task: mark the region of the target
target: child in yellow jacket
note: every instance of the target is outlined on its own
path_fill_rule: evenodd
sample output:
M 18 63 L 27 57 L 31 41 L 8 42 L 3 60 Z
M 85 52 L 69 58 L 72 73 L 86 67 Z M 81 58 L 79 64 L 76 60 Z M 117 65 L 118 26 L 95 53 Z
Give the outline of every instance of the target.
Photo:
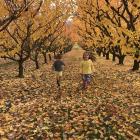
M 80 64 L 80 72 L 82 76 L 83 86 L 84 89 L 86 89 L 90 83 L 91 81 L 91 76 L 94 71 L 94 69 L 93 62 L 88 58 L 90 57 L 89 53 L 85 52 L 84 52 L 83 56 L 83 60 Z

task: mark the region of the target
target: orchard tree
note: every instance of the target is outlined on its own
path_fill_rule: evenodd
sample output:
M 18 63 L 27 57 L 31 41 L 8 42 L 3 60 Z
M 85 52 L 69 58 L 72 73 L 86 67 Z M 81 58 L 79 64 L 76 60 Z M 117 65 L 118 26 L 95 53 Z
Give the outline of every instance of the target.
M 33 0 L 1 0 L 0 3 L 0 10 L 1 8 L 0 17 L 1 17 L 0 20 L 0 32 L 7 28 L 9 24 L 16 20 L 18 18 L 23 14 L 26 14 L 26 10 L 27 11 L 29 6 L 32 4 Z
M 117 6 L 112 0 L 104 0 L 105 4 L 103 6 L 100 0 L 86 0 L 80 3 L 79 2 L 78 17 L 79 19 L 86 24 L 88 24 L 88 26 L 87 26 L 91 33 L 86 29 L 84 32 L 86 32 L 85 35 L 85 40 L 87 40 L 87 36 L 86 34 L 90 35 L 93 39 L 91 40 L 95 40 L 97 46 L 99 51 L 103 51 L 103 55 L 105 56 L 105 54 L 107 59 L 110 51 L 113 55 L 113 61 L 117 56 L 119 60 L 119 64 L 123 64 L 124 59 L 127 53 L 134 49 L 132 49 L 132 47 L 138 49 L 139 43 L 135 43 L 139 40 L 138 38 L 136 42 L 133 32 L 137 32 L 139 35 L 139 31 L 135 29 L 137 28 L 139 24 L 139 16 L 140 14 L 139 1 L 134 0 L 132 1 L 125 1 L 127 0 L 118 1 L 118 2 Z M 97 27 L 100 30 L 97 35 L 96 29 Z M 101 49 L 99 46 L 100 44 L 104 44 L 106 46 L 101 46 Z M 132 43 L 131 42 L 130 44 L 131 40 L 133 40 Z M 108 40 L 107 42 L 106 44 L 106 40 Z M 139 63 L 138 59 L 137 62 Z
M 28 11 L 23 15 L 12 23 L 2 32 L 0 34 L 2 42 L 1 43 L 1 51 L 0 56 L 3 58 L 7 58 L 18 63 L 19 68 L 19 72 L 18 77 L 22 78 L 23 76 L 24 78 L 24 67 L 23 65 L 26 60 L 30 57 L 32 46 L 32 38 L 31 38 L 33 34 L 37 29 L 32 31 L 34 23 L 33 22 L 42 4 L 42 1 L 37 2 L 39 3 L 33 3 L 33 5 L 29 7 L 28 6 Z M 37 28 L 39 28 L 38 26 Z
M 29 6 L 31 7 L 28 7 L 28 11 L 26 11 L 26 15 L 24 14 L 8 26 L 5 31 L 1 32 L 2 41 L 1 46 L 2 46 L 0 56 L 1 54 L 1 57 L 10 59 L 19 63 L 19 77 L 24 77 L 23 72 L 23 66 L 24 62 L 30 58 L 33 58 L 31 55 L 34 54 L 34 58 L 36 58 L 34 60 L 36 64 L 36 68 L 39 68 L 38 61 L 38 55 L 41 49 L 44 53 L 44 50 L 48 52 L 51 48 L 51 45 L 62 32 L 62 28 L 65 24 L 65 20 L 69 17 L 71 13 L 69 13 L 70 7 L 68 8 L 65 3 L 61 3 L 59 0 L 54 2 L 50 1 L 45 1 L 39 0 L 41 1 L 36 1 Z M 8 40 L 7 39 L 7 38 L 12 38 Z M 65 16 L 63 12 L 65 12 Z
M 116 27 L 119 32 L 121 32 L 118 41 L 120 42 L 124 42 L 117 46 L 120 53 L 121 52 L 120 49 L 121 47 L 123 51 L 124 50 L 127 49 L 129 51 L 128 47 L 131 50 L 132 47 L 135 48 L 136 52 L 135 50 L 136 53 L 138 49 L 139 51 L 140 46 L 139 45 L 140 39 L 139 32 L 140 32 L 138 28 L 136 28 L 140 25 L 139 21 L 140 17 L 140 1 L 136 0 L 129 0 L 131 1 L 124 0 L 118 1 L 118 6 L 116 7 L 110 2 L 112 1 L 106 0 L 105 0 L 107 5 L 115 15 L 115 20 L 113 20 L 109 17 L 109 13 L 107 17 L 113 24 L 112 20 L 116 22 L 113 22 L 119 24 Z M 139 66 L 138 68 L 139 62 L 139 54 L 134 53 L 135 58 L 134 61 L 133 70 L 138 70 Z M 136 64 L 136 68 L 135 66 Z
M 39 67 L 39 54 L 43 54 L 44 59 L 44 63 L 47 63 L 47 53 L 49 53 L 49 57 L 51 60 L 50 54 L 49 52 L 51 48 L 51 44 L 55 41 L 60 34 L 60 31 L 62 34 L 62 30 L 64 26 L 65 20 L 67 19 L 68 15 L 68 8 L 66 12 L 65 10 L 66 15 L 63 14 L 62 7 L 63 5 L 60 6 L 60 3 L 54 3 L 46 1 L 41 8 L 41 9 L 39 12 L 36 22 L 41 28 L 40 28 L 34 33 L 33 38 L 33 45 L 32 54 L 30 58 L 35 62 L 37 70 Z M 46 17 L 47 15 L 47 19 Z
M 54 55 L 54 57 L 57 52 L 58 48 L 60 48 L 59 44 L 60 45 L 61 43 L 59 42 L 63 42 L 62 39 L 63 37 L 64 39 L 65 34 L 65 30 L 67 22 L 67 21 L 72 14 L 73 8 L 73 1 L 69 0 L 65 1 L 58 1 L 60 0 L 53 2 L 54 7 L 51 9 L 52 13 L 52 16 L 55 12 L 55 18 L 54 16 L 53 20 L 49 20 L 52 22 L 51 26 L 50 25 L 49 21 L 48 23 L 48 27 L 50 27 L 52 27 L 50 28 L 46 28 L 48 29 L 47 33 L 44 34 L 47 36 L 48 36 L 46 40 L 44 40 L 42 51 L 42 55 L 43 53 L 45 63 L 47 62 L 46 55 L 48 53 L 50 57 L 50 53 L 53 53 Z

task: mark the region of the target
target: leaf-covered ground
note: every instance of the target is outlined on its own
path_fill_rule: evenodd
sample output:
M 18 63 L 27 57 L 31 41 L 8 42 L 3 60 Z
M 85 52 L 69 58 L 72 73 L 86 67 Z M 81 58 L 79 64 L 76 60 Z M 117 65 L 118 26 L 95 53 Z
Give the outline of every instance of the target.
M 66 140 L 95 140 L 99 139 L 108 140 L 130 140 L 134 139 L 136 140 L 140 138 L 140 74 L 136 72 L 129 72 L 127 66 L 120 66 L 113 64 L 110 60 L 108 61 L 101 58 L 97 58 L 97 62 L 94 63 L 96 70 L 93 80 L 88 90 L 84 91 L 81 90 L 81 78 L 79 74 L 79 63 L 76 61 L 66 61 L 66 67 L 64 74 L 62 85 L 60 90 L 57 89 L 54 73 L 51 70 L 51 63 L 47 65 L 44 64 L 39 70 L 34 71 L 32 70 L 26 71 L 26 77 L 23 79 L 13 78 L 15 69 L 14 64 L 10 64 L 4 68 L 0 67 L 1 72 L 0 75 L 1 80 L 0 85 L 0 139 L 3 140 L 57 140 L 61 139 Z

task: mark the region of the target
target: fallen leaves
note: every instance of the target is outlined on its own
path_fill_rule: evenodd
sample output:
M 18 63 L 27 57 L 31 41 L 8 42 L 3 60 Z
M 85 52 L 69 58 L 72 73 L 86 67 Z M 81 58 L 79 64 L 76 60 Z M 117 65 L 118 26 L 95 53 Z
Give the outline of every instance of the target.
M 116 68 L 112 68 L 112 66 L 103 63 L 103 60 L 100 62 L 95 65 L 97 72 L 94 76 L 94 79 L 90 87 L 87 91 L 82 91 L 80 88 L 80 82 L 81 80 L 78 74 L 79 64 L 76 62 L 69 62 L 66 64 L 70 67 L 65 70 L 61 90 L 58 91 L 54 75 L 51 71 L 51 66 L 45 67 L 47 66 L 43 66 L 40 70 L 34 72 L 30 75 L 23 79 L 6 79 L 0 82 L 0 85 L 2 90 L 0 102 L 0 139 L 32 139 L 30 140 L 39 139 L 54 139 L 58 140 L 63 138 L 64 139 L 74 140 L 81 139 L 79 140 L 86 139 L 129 139 L 138 138 L 140 133 L 139 113 L 139 101 L 140 93 L 138 87 L 140 79 L 139 80 L 138 74 L 134 74 L 122 71 L 121 70 L 117 71 Z

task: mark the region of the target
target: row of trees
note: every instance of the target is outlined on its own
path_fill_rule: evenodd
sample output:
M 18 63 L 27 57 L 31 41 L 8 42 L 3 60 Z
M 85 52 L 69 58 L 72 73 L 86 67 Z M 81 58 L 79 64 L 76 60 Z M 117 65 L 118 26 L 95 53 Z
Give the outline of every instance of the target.
M 70 15 L 71 13 L 71 8 L 70 1 L 64 2 L 63 2 L 59 0 L 52 1 L 34 0 L 19 0 L 15 1 L 9 0 L 3 0 L 0 5 L 3 6 L 2 14 L 7 14 L 10 19 L 7 23 L 3 22 L 9 18 L 5 17 L 4 15 L 5 19 L 1 20 L 0 29 L 1 27 L 0 38 L 0 57 L 5 59 L 9 59 L 16 62 L 18 64 L 19 68 L 19 72 L 18 76 L 20 77 L 24 77 L 24 63 L 29 59 L 33 60 L 35 63 L 37 70 L 39 67 L 39 58 L 40 54 L 42 54 L 44 58 L 44 62 L 47 63 L 47 53 L 64 53 L 70 49 L 72 47 L 71 40 L 64 34 L 66 26 L 66 21 Z M 13 16 L 12 17 L 13 11 L 17 13 L 13 15 L 17 17 L 12 18 Z M 15 10 L 14 6 L 16 6 Z
M 109 58 L 109 54 L 113 54 L 113 62 L 117 56 L 118 60 L 119 60 L 119 64 L 123 64 L 124 60 L 127 55 L 133 55 L 134 59 L 133 70 L 137 70 L 139 69 L 140 57 L 140 28 L 139 30 L 140 22 L 140 1 L 138 0 L 105 0 L 83 0 L 82 3 L 78 0 L 78 9 L 77 16 L 80 21 L 83 24 L 78 25 L 79 30 L 78 31 L 79 34 L 82 38 L 83 43 L 85 48 L 96 48 L 97 51 L 100 56 L 102 52 L 103 54 L 108 60 Z

